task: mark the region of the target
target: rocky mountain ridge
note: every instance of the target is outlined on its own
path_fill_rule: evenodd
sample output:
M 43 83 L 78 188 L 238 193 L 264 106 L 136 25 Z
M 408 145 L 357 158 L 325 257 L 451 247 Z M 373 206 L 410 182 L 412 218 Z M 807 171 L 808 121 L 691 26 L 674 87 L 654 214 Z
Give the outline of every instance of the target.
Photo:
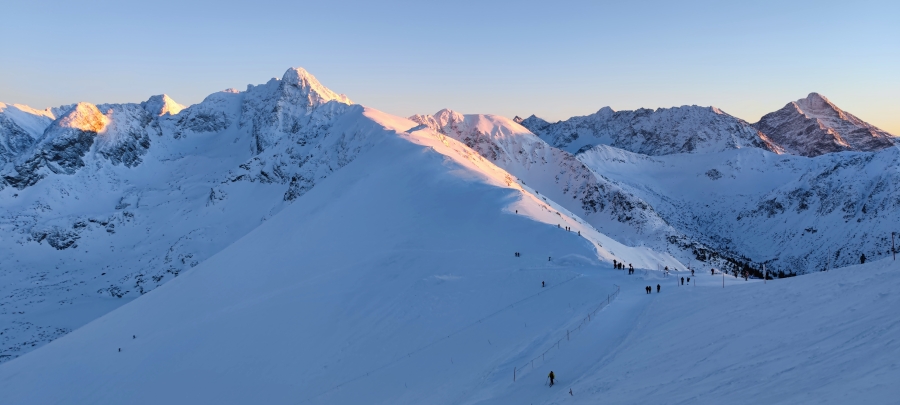
M 787 104 L 782 109 L 765 115 L 753 126 L 770 137 L 773 141 L 791 153 L 811 157 L 829 153 L 845 151 L 862 151 L 873 152 L 893 146 L 896 141 L 896 137 L 842 110 L 825 97 L 817 93 L 810 93 L 807 97 Z
M 550 123 L 533 115 L 518 122 L 553 146 L 574 154 L 587 150 L 598 145 L 607 145 L 634 152 L 652 156 L 682 153 L 711 153 L 725 150 L 752 147 L 765 149 L 780 154 L 782 149 L 748 123 L 725 113 L 714 107 L 684 106 L 680 107 L 616 111 L 606 107 L 591 115 L 575 117 L 555 123 Z

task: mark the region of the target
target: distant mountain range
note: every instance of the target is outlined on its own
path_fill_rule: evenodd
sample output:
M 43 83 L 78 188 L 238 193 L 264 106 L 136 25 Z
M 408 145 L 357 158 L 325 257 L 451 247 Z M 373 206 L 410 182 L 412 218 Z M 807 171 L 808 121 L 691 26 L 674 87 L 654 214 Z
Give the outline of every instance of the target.
M 776 153 L 786 153 L 812 157 L 828 153 L 844 151 L 877 151 L 895 145 L 897 138 L 840 109 L 819 93 L 811 93 L 807 98 L 789 103 L 782 109 L 765 115 L 758 123 L 750 124 L 713 107 L 686 106 L 653 110 L 615 111 L 606 106 L 593 114 L 550 123 L 533 115 L 525 119 L 515 117 L 516 121 L 555 147 L 577 154 L 597 145 L 607 145 L 637 153 L 654 156 L 682 153 L 705 153 L 749 147 L 761 148 Z

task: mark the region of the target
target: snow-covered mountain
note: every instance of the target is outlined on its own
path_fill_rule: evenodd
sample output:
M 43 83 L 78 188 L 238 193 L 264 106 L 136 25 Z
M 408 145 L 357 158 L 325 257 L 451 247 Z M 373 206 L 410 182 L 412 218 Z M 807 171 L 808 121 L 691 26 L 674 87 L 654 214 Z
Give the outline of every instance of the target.
M 0 103 L 0 167 L 4 167 L 8 163 L 15 160 L 17 156 L 28 150 L 43 133 L 43 132 L 55 118 L 52 112 L 47 110 L 41 111 L 22 105 Z M 6 184 L 0 180 L 0 187 Z
M 898 232 L 896 219 L 900 212 L 900 150 L 892 148 L 877 152 L 852 152 L 824 155 L 814 158 L 792 155 L 778 155 L 759 149 L 742 149 L 702 155 L 702 160 L 691 154 L 660 156 L 646 156 L 607 146 L 598 146 L 577 156 L 587 166 L 617 182 L 652 206 L 668 223 L 694 240 L 709 246 L 714 250 L 749 259 L 756 263 L 768 262 L 769 269 L 799 274 L 858 263 L 861 254 L 871 258 L 883 257 L 890 252 L 891 232 Z
M 746 122 L 730 115 L 714 107 L 682 106 L 682 107 L 617 111 L 605 107 L 591 115 L 575 117 L 555 123 L 550 123 L 533 115 L 525 119 L 515 120 L 553 146 L 573 154 L 577 154 L 598 145 L 607 145 L 637 153 L 654 156 L 682 153 L 711 153 L 726 150 L 752 147 L 765 149 L 778 153 L 783 151 L 765 135 Z
M 806 156 L 817 156 L 828 153 L 844 151 L 878 151 L 894 145 L 897 140 L 894 136 L 840 109 L 825 97 L 817 93 L 810 93 L 807 97 L 787 104 L 782 109 L 765 115 L 752 126 L 764 133 L 774 142 L 790 153 Z
M 1 398 L 12 403 L 309 403 L 438 404 L 573 403 L 694 401 L 746 403 L 817 401 L 857 389 L 863 392 L 844 397 L 871 403 L 887 398 L 896 375 L 889 362 L 900 350 L 890 342 L 898 327 L 891 317 L 897 266 L 886 259 L 859 267 L 764 284 L 708 270 L 755 270 L 762 261 L 774 272 L 811 272 L 887 256 L 900 205 L 900 150 L 831 153 L 813 158 L 789 154 L 748 124 L 712 108 L 690 107 L 615 113 L 610 110 L 552 125 L 533 117 L 520 122 L 490 115 L 464 115 L 449 110 L 404 119 L 359 105 L 327 89 L 304 69 L 289 69 L 279 80 L 215 93 L 187 108 L 162 95 L 133 104 L 77 104 L 44 110 L 0 103 L 0 373 Z M 540 386 L 551 368 L 569 393 Z M 821 388 L 822 363 L 843 371 Z M 636 265 L 634 276 L 609 268 L 613 259 Z M 816 316 L 825 307 L 831 316 L 817 321 L 796 321 Z M 667 264 L 676 274 L 656 271 Z
M 235 242 L 386 138 L 419 125 L 401 118 L 402 128 L 389 128 L 370 117 L 374 113 L 323 87 L 313 76 L 301 69 L 289 69 L 283 77 L 243 91 L 228 90 L 212 94 L 199 104 L 184 108 L 165 96 L 154 96 L 144 103 L 96 105 L 83 103 L 40 112 L 23 106 L 4 106 L 5 125 L 9 160 L 3 171 L 5 186 L 0 192 L 0 227 L 3 231 L 0 258 L 5 265 L 0 293 L 4 298 L 0 312 L 0 362 L 19 356 L 170 280 Z M 660 261 L 678 262 L 644 248 L 640 254 L 628 254 L 631 249 L 599 233 L 591 239 L 615 251 L 615 256 L 648 266 Z M 470 159 L 485 160 L 460 143 L 445 138 Z M 541 200 L 546 213 L 567 212 L 554 202 Z M 516 182 L 508 173 L 485 161 L 491 167 Z
M 559 204 L 605 234 L 626 245 L 650 247 L 659 251 L 667 251 L 686 263 L 690 261 L 695 251 L 708 249 L 669 225 L 647 202 L 600 173 L 591 170 L 570 153 L 552 146 L 512 120 L 494 115 L 470 114 L 464 115 L 445 108 L 433 115 L 416 115 L 410 119 L 447 136 L 458 140 L 519 179 L 526 185 L 543 196 Z M 675 268 L 675 263 L 662 263 Z
M 97 105 L 85 103 L 42 111 L 5 103 L 0 117 L 5 159 L 0 204 L 0 228 L 3 232 L 0 254 L 5 270 L 0 291 L 5 298 L 0 309 L 0 361 L 6 361 L 73 329 L 107 311 L 149 291 L 199 263 L 246 234 L 376 142 L 383 129 L 361 118 L 364 109 L 326 89 L 302 69 L 289 69 L 282 78 L 243 91 L 229 90 L 212 94 L 201 103 L 184 108 L 165 96 L 154 96 L 144 103 Z M 331 130 L 332 125 L 341 125 L 341 131 Z
M 789 274 L 800 274 L 855 262 L 861 254 L 883 256 L 893 223 L 890 218 L 900 215 L 900 206 L 890 197 L 898 188 L 900 165 L 893 147 L 894 137 L 837 108 L 825 98 L 815 93 L 805 99 L 790 103 L 784 109 L 768 115 L 753 126 L 713 108 L 692 107 L 614 112 L 607 107 L 594 114 L 551 124 L 534 116 L 517 121 L 554 145 L 573 153 L 595 173 L 613 182 L 655 212 L 661 219 L 693 243 L 738 261 L 769 262 L 769 266 Z M 867 153 L 827 155 L 816 159 L 808 158 L 832 152 L 852 150 Z

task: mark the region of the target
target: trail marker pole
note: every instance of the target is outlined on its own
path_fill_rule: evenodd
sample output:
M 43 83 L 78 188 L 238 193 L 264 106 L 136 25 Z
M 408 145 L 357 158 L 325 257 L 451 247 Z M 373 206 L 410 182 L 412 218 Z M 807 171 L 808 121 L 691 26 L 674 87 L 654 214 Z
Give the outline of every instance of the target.
M 763 264 L 764 270 L 764 284 L 766 284 L 767 276 L 767 272 L 765 263 Z
M 723 270 L 722 274 L 723 278 L 722 277 L 723 283 L 723 289 L 725 286 L 725 273 Z
M 896 251 L 894 243 L 895 232 L 892 232 L 892 247 L 893 259 L 895 262 L 896 258 Z
M 516 367 L 514 367 L 514 383 L 516 380 Z

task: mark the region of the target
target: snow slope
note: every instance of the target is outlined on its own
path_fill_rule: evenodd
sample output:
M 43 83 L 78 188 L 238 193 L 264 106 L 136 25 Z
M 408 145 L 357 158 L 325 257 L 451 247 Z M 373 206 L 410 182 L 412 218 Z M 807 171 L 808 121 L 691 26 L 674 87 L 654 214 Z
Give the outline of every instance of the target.
M 807 97 L 787 104 L 782 109 L 765 115 L 753 126 L 770 137 L 776 143 L 790 153 L 806 156 L 817 156 L 827 153 L 843 151 L 877 151 L 895 145 L 896 137 L 865 122 L 853 115 L 840 109 L 825 97 L 817 93 L 810 93 Z
M 613 281 L 598 274 L 622 275 L 609 269 L 610 252 L 590 239 L 600 236 L 573 218 L 556 213 L 549 204 L 507 179 L 509 175 L 458 142 L 404 120 L 365 108 L 357 118 L 334 124 L 341 133 L 366 120 L 383 128 L 372 148 L 241 239 L 174 280 L 34 352 L 0 365 L 0 391 L 13 403 L 317 403 L 457 403 L 486 380 L 512 372 L 508 365 L 522 354 L 536 351 L 615 292 Z M 616 256 L 648 264 L 666 258 L 648 251 L 618 246 Z M 576 230 L 569 233 L 556 225 L 561 222 Z
M 768 137 L 745 122 L 714 107 L 684 106 L 680 107 L 616 111 L 606 107 L 591 115 L 575 117 L 552 124 L 533 115 L 518 122 L 553 146 L 575 155 L 596 145 L 608 145 L 633 152 L 652 156 L 682 153 L 709 153 L 749 147 L 760 148 L 780 153 L 782 149 L 770 141 Z
M 525 184 L 583 219 L 601 232 L 622 243 L 632 246 L 647 246 L 659 251 L 667 251 L 686 264 L 692 257 L 692 249 L 707 247 L 692 244 L 686 236 L 669 225 L 645 201 L 624 189 L 617 183 L 590 169 L 570 153 L 553 147 L 520 125 L 506 118 L 494 115 L 468 114 L 464 115 L 446 108 L 433 115 L 416 115 L 410 119 L 448 136 L 458 140 L 519 179 Z M 662 263 L 672 267 L 676 267 L 675 263 Z
M 623 285 L 622 295 L 563 350 L 540 370 L 513 383 L 510 379 L 497 379 L 494 386 L 486 387 L 464 404 L 595 404 L 600 403 L 633 404 L 826 404 L 894 404 L 900 391 L 896 385 L 898 374 L 896 359 L 900 356 L 900 345 L 895 337 L 900 331 L 895 309 L 900 303 L 900 263 L 888 259 L 806 276 L 767 282 L 726 279 L 726 288 L 722 288 L 720 276 L 700 275 L 696 286 L 675 286 L 672 279 L 639 280 Z M 662 293 L 645 295 L 641 286 L 662 282 Z M 557 375 L 560 384 L 550 389 L 544 384 L 549 369 Z

